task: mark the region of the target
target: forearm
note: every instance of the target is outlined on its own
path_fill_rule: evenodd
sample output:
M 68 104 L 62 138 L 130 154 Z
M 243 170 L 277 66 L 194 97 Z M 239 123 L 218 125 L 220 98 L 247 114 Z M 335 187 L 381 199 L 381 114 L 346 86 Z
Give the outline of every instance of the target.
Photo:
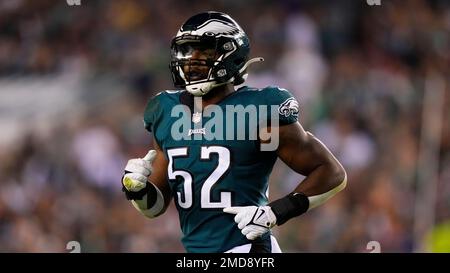
M 282 138 L 284 145 L 280 147 L 278 153 L 281 159 L 293 170 L 306 177 L 290 194 L 269 204 L 277 217 L 277 224 L 281 224 L 292 218 L 300 215 L 313 208 L 322 204 L 344 188 L 346 185 L 346 174 L 344 168 L 323 143 L 310 133 L 303 130 L 299 124 L 280 129 L 283 131 Z
M 280 225 L 292 218 L 300 215 L 315 207 L 316 207 L 324 203 L 329 199 L 340 191 L 346 186 L 347 180 L 345 171 L 342 168 L 342 174 L 334 176 L 324 175 L 329 172 L 319 167 L 306 178 L 302 182 L 293 192 L 284 197 L 274 201 L 269 204 L 277 218 L 277 224 Z M 340 181 L 339 183 L 335 183 L 335 181 Z M 307 193 L 303 192 L 304 189 Z
M 347 181 L 346 173 L 340 164 L 336 161 L 321 165 L 315 169 L 297 186 L 293 192 L 297 193 L 301 193 L 308 197 L 309 204 L 308 209 L 311 209 L 320 205 L 324 203 L 333 196 L 345 188 Z

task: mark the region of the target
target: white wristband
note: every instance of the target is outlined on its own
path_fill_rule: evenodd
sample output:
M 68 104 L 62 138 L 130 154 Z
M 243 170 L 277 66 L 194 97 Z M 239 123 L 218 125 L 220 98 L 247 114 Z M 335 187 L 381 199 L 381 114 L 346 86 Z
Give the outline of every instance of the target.
M 161 191 L 153 183 L 149 182 L 155 188 L 156 192 L 156 200 L 153 205 L 152 207 L 148 208 L 148 201 L 147 203 L 148 194 L 145 194 L 142 199 L 143 200 L 131 200 L 131 202 L 135 208 L 148 218 L 154 218 L 158 216 L 164 212 L 165 206 L 164 197 Z

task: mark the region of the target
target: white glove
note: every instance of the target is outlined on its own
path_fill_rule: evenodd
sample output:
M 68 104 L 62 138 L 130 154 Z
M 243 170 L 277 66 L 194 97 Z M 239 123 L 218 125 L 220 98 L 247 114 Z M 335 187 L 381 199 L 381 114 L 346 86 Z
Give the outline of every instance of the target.
M 130 159 L 127 164 L 125 168 L 125 173 L 126 173 L 123 177 L 122 182 L 124 186 L 128 191 L 137 192 L 146 187 L 147 180 L 152 172 L 152 164 L 157 154 L 155 150 L 150 150 L 144 158 L 140 158 Z
M 241 229 L 241 233 L 245 236 L 250 240 L 254 240 L 270 230 L 274 226 L 276 225 L 276 220 L 277 220 L 275 215 L 269 206 L 262 206 L 258 207 L 254 206 L 246 206 L 244 207 L 228 207 L 223 209 L 224 213 L 236 214 L 234 221 L 238 224 L 238 228 Z

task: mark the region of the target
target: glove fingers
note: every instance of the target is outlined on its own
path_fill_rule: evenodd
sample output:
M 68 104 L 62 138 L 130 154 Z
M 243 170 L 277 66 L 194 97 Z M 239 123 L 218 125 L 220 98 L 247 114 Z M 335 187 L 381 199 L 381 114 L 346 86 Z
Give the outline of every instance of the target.
M 245 213 L 241 213 L 237 215 L 236 214 L 235 220 L 237 224 L 238 222 L 238 226 L 241 230 L 243 228 L 251 222 L 251 216 L 248 215 L 250 214 Z
M 246 235 L 247 239 L 252 240 L 253 240 L 259 237 L 264 234 L 268 231 L 268 229 L 263 227 L 257 226 L 252 226 L 251 230 Z
M 251 226 L 247 226 L 245 227 L 241 230 L 241 232 L 244 236 L 245 235 L 249 234 L 252 230 L 252 227 Z
M 245 212 L 241 213 L 240 223 L 241 222 L 243 222 L 244 226 L 249 224 L 251 222 L 254 215 L 258 208 L 254 206 L 248 206 L 250 207 L 245 207 L 247 208 Z
M 269 229 L 264 227 L 257 226 L 256 229 L 256 230 L 259 235 L 257 236 L 260 236 L 265 233 L 269 231 Z
M 127 167 L 132 166 L 134 165 L 143 167 L 147 169 L 151 169 L 151 167 L 152 167 L 150 162 L 142 159 L 130 159 L 128 162 Z
M 247 239 L 251 240 L 255 240 L 258 236 L 259 237 L 257 233 L 255 232 L 251 232 L 246 235 Z
M 239 229 L 243 229 L 248 223 L 245 221 L 238 221 L 240 222 L 236 222 L 238 223 L 238 227 Z
M 124 177 L 128 177 L 140 183 L 146 183 L 148 178 L 145 176 L 141 174 L 137 173 L 127 173 L 129 174 L 125 174 Z
M 133 164 L 130 165 L 129 164 L 125 170 L 131 172 L 131 173 L 135 173 L 143 175 L 147 177 L 150 175 L 151 171 L 150 169 L 137 165 Z
M 146 187 L 147 177 L 137 173 L 128 173 L 130 174 L 125 174 L 122 182 L 125 187 L 126 188 L 130 191 L 138 191 Z
M 238 223 L 242 222 L 245 216 L 245 213 L 238 213 L 234 218 L 235 222 Z
M 154 150 L 149 150 L 147 154 L 144 156 L 143 160 L 149 162 L 151 164 L 152 164 L 157 154 L 158 153 Z
M 241 210 L 243 208 L 239 207 L 227 207 L 223 209 L 223 212 L 233 214 L 238 214 Z

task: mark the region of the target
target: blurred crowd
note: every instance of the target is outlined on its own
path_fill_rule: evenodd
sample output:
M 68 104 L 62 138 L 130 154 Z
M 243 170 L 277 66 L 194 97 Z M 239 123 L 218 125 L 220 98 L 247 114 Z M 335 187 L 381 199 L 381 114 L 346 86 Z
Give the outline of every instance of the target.
M 85 92 L 67 114 L 49 117 L 44 129 L 34 127 L 32 122 L 27 123 L 12 145 L 0 145 L 0 252 L 67 252 L 66 245 L 69 241 L 80 241 L 82 252 L 183 252 L 178 216 L 173 204 L 163 216 L 150 220 L 139 214 L 125 198 L 121 190 L 120 180 L 126 161 L 130 158 L 143 156 L 152 144 L 152 137 L 143 129 L 142 116 L 147 98 L 160 91 L 173 88 L 168 67 L 170 41 L 183 21 L 195 14 L 207 10 L 225 11 L 239 22 L 251 39 L 252 57 L 263 56 L 266 62 L 252 66 L 246 86 L 278 85 L 291 91 L 301 103 L 300 122 L 326 144 L 347 169 L 348 187 L 324 205 L 273 230 L 284 252 L 368 252 L 366 246 L 369 241 L 379 241 L 383 252 L 434 251 L 434 245 L 442 242 L 431 237 L 433 229 L 424 231 L 418 243 L 414 230 L 422 215 L 416 213 L 419 184 L 429 182 L 421 177 L 420 158 L 435 146 L 421 143 L 425 128 L 432 128 L 438 159 L 431 168 L 436 170 L 435 199 L 429 206 L 436 229 L 450 220 L 450 97 L 449 93 L 450 35 L 450 3 L 443 0 L 381 1 L 381 6 L 371 6 L 361 0 L 326 1 L 264 0 L 161 1 L 115 0 L 81 0 L 81 6 L 69 6 L 64 0 L 7 0 L 0 2 L 0 79 L 19 81 L 81 74 L 81 81 L 92 82 L 105 75 L 121 84 L 119 95 L 108 100 L 108 90 L 96 89 Z M 277 162 L 271 177 L 270 200 L 290 192 L 302 178 L 288 169 L 283 163 Z M 427 92 L 437 92 L 442 111 L 423 117 L 436 106 L 424 104 Z M 0 117 L 7 120 L 9 113 L 0 108 Z M 91 104 L 94 98 L 106 101 L 101 104 Z M 442 86 L 444 92 L 438 92 L 432 86 Z M 21 111 L 21 102 L 13 107 Z M 33 96 L 32 85 L 28 95 Z

